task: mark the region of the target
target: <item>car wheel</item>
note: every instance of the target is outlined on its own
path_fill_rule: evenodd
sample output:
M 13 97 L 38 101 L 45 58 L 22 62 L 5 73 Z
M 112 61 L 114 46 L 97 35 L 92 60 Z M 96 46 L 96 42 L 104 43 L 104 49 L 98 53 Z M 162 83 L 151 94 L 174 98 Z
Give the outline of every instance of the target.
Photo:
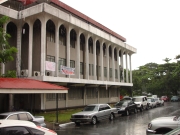
M 112 120 L 114 119 L 114 117 L 113 113 L 111 113 L 109 119 Z
M 80 122 L 75 122 L 76 125 L 80 125 Z
M 97 118 L 94 116 L 92 119 L 91 123 L 94 125 L 97 123 Z
M 135 113 L 137 113 L 137 109 L 135 107 L 134 112 Z
M 129 111 L 127 109 L 126 111 L 126 116 L 130 115 L 129 114 Z
M 149 108 L 149 104 L 146 105 L 146 110 L 150 109 Z

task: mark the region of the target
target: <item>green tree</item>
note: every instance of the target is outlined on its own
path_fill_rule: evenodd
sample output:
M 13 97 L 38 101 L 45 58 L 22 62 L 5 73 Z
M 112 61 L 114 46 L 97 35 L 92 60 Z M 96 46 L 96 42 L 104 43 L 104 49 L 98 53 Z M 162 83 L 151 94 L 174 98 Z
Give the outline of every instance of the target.
M 13 61 L 14 60 L 13 55 L 14 54 L 18 51 L 17 50 L 16 48 L 9 45 L 8 40 L 11 36 L 7 33 L 6 32 L 3 28 L 3 24 L 8 23 L 6 22 L 10 19 L 6 16 L 2 16 L 4 17 L 0 18 L 0 63 L 4 63 L 4 64 L 10 61 Z M 14 73 L 13 76 L 12 73 L 13 71 L 12 72 L 8 72 L 4 75 L 10 77 L 12 75 L 12 77 L 14 77 Z

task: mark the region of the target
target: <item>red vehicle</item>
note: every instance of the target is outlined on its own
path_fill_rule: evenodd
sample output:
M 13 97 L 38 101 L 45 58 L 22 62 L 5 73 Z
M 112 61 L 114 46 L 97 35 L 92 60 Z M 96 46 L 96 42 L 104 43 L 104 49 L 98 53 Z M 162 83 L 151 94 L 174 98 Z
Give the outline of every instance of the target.
M 162 100 L 166 101 L 165 102 L 169 101 L 169 98 L 166 96 L 162 96 L 161 99 Z

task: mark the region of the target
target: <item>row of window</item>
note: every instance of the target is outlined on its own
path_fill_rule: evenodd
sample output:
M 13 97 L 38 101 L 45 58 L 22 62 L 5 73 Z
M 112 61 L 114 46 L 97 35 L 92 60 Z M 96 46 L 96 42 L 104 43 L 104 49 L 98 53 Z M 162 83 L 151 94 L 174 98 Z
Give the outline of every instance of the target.
M 66 66 L 66 59 L 62 58 L 59 58 L 59 72 L 61 69 L 61 65 Z M 89 64 L 89 75 L 92 76 L 94 75 L 94 66 L 93 64 Z M 83 62 L 80 62 L 80 74 L 83 75 L 84 73 L 84 66 L 85 66 Z M 46 60 L 48 61 L 55 62 L 55 58 L 54 56 L 50 56 L 48 54 Z M 101 68 L 100 66 L 96 66 L 96 75 L 98 74 L 100 77 L 101 73 Z M 70 66 L 71 68 L 75 68 L 75 62 L 74 60 L 70 60 Z M 107 67 L 104 67 L 104 77 L 107 77 Z M 111 79 L 112 77 L 112 68 L 109 68 L 109 73 Z M 116 68 L 115 71 L 115 78 L 118 78 L 118 72 Z
M 83 99 L 84 95 L 84 91 L 83 87 L 79 88 L 70 88 L 68 91 L 68 99 L 71 100 Z M 98 94 L 98 89 L 96 88 L 87 88 L 86 93 L 87 100 L 88 99 L 93 99 L 97 98 Z M 108 98 L 109 96 L 109 91 L 104 88 L 100 88 L 102 89 L 99 89 L 99 98 Z M 46 97 L 47 101 L 52 101 L 56 100 L 56 94 L 52 93 L 51 94 L 47 94 Z M 118 90 L 116 89 L 112 89 L 110 90 L 111 94 L 110 93 L 111 97 L 118 97 Z M 66 94 L 62 93 L 58 94 L 58 100 L 66 100 Z

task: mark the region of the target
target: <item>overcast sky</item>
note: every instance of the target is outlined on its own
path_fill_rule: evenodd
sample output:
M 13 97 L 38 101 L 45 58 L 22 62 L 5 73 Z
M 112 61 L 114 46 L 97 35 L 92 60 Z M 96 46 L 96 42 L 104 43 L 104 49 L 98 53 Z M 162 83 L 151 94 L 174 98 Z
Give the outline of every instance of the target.
M 174 59 L 176 55 L 180 54 L 180 0 L 93 0 L 89 1 L 85 0 L 59 0 L 86 15 L 93 19 L 112 30 L 122 36 L 126 38 L 127 42 L 126 43 L 136 48 L 138 53 L 132 55 L 132 69 L 138 69 L 138 67 L 146 64 L 151 62 L 155 63 L 160 64 L 164 63 L 163 59 L 167 58 Z M 174 60 L 170 62 L 176 62 Z

